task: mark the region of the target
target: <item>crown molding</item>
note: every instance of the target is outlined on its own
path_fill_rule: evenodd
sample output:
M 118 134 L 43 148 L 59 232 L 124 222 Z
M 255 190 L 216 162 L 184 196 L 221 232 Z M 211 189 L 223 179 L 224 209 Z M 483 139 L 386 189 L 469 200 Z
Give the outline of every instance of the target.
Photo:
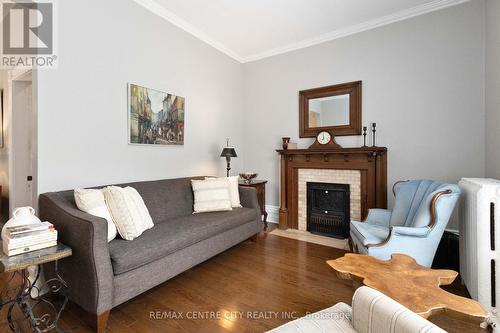
M 305 40 L 282 47 L 249 56 L 243 58 L 243 63 L 255 61 L 281 54 L 305 48 L 358 33 L 394 23 L 442 9 L 470 1 L 471 0 L 436 0 L 429 3 L 411 8 L 378 18 L 327 33 L 315 38 Z
M 179 17 L 159 4 L 154 0 L 132 0 L 135 2 L 197 38 L 213 47 L 237 61 L 241 63 L 251 62 L 293 51 L 305 48 L 358 33 L 408 19 L 442 9 L 471 1 L 469 0 L 437 0 L 378 18 L 344 28 L 335 30 L 317 37 L 290 44 L 285 46 L 248 56 L 242 56 L 235 52 L 218 41 L 213 39 L 203 32 Z
M 158 3 L 154 0 L 133 0 L 133 1 L 176 26 L 223 53 L 237 61 L 243 64 L 244 60 L 243 57 L 234 52 L 221 43 L 213 39 L 203 32 L 187 22 Z

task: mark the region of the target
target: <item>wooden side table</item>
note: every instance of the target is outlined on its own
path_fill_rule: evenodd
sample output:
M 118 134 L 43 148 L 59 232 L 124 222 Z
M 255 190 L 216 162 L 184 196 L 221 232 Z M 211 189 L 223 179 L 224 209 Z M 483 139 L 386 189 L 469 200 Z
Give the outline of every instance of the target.
M 72 252 L 71 248 L 59 242 L 56 246 L 9 257 L 0 253 L 0 273 L 12 273 L 11 281 L 16 275 L 19 276 L 22 282 L 21 286 L 16 290 L 7 290 L 8 285 L 1 288 L 0 293 L 0 309 L 5 306 L 8 307 L 7 316 L 9 327 L 12 332 L 19 333 L 20 330 L 12 316 L 13 309 L 17 305 L 21 311 L 24 317 L 29 323 L 33 331 L 37 333 L 43 333 L 51 331 L 62 332 L 57 325 L 62 312 L 65 309 L 68 299 L 65 292 L 68 287 L 66 283 L 58 273 L 58 260 L 71 256 Z M 42 265 L 54 261 L 55 277 L 45 281 L 42 286 L 36 286 L 42 271 Z M 39 294 L 46 288 L 53 293 L 61 293 L 64 297 L 63 303 L 59 310 L 43 295 Z M 50 312 L 42 315 L 35 314 L 34 309 L 41 303 L 46 305 Z M 38 266 L 36 275 L 33 281 L 29 280 L 28 266 Z
M 258 201 L 261 211 L 261 215 L 263 215 L 263 220 L 265 228 L 266 231 L 268 226 L 267 222 L 267 218 L 268 214 L 266 211 L 265 206 L 265 184 L 268 182 L 265 180 L 254 180 L 250 183 L 246 183 L 245 181 L 240 179 L 239 182 L 239 186 L 256 188 Z

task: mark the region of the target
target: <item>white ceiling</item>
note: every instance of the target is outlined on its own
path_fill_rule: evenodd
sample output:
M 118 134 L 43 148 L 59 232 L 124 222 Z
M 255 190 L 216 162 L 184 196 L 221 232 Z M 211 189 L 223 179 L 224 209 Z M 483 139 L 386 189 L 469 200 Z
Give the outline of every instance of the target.
M 244 62 L 252 61 L 313 45 L 405 19 L 464 2 L 469 0 L 134 0 L 148 9 L 239 61 Z

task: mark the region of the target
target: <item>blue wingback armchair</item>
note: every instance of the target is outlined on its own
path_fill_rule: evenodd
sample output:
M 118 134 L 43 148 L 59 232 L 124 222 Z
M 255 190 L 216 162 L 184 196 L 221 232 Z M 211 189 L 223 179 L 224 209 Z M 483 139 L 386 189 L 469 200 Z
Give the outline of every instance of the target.
M 427 267 L 431 266 L 437 248 L 460 194 L 460 188 L 454 184 L 446 184 L 430 180 L 413 180 L 411 181 L 399 182 L 395 184 L 393 190 L 395 197 L 395 203 L 392 211 L 383 209 L 370 209 L 367 217 L 364 222 L 351 221 L 350 230 L 350 239 L 351 249 L 357 252 L 370 255 L 384 260 L 389 259 L 392 253 L 401 253 L 411 256 L 420 264 Z

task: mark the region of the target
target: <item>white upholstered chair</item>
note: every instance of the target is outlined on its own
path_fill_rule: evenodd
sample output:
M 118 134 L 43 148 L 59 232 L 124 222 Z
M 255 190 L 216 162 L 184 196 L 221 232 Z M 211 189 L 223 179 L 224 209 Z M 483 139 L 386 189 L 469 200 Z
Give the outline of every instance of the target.
M 304 333 L 322 332 L 336 333 L 338 332 L 353 333 L 443 333 L 447 332 L 416 314 L 394 300 L 371 288 L 364 286 L 357 289 L 353 297 L 352 304 L 352 308 L 348 305 L 344 303 L 339 303 L 334 306 L 290 322 L 268 332 L 269 333 Z

